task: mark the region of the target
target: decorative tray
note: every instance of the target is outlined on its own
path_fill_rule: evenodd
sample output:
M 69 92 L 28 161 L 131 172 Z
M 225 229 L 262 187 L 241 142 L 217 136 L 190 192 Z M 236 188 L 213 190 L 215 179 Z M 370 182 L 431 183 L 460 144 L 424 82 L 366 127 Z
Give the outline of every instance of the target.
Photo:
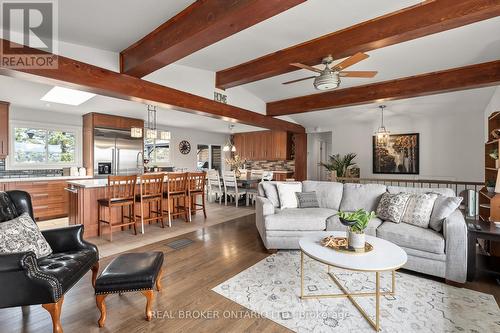
M 369 243 L 365 241 L 365 247 L 357 249 L 352 247 L 348 246 L 348 241 L 346 237 L 337 237 L 329 236 L 322 239 L 321 243 L 323 246 L 331 248 L 336 251 L 345 253 L 354 254 L 358 254 L 365 253 L 369 252 L 373 250 L 373 246 Z

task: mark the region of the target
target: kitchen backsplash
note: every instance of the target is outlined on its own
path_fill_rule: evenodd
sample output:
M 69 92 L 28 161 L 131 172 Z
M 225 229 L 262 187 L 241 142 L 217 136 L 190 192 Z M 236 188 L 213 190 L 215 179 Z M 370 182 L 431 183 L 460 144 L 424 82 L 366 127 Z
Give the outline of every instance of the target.
M 5 159 L 0 159 L 0 178 L 20 178 L 43 177 L 51 177 L 62 176 L 63 172 L 62 169 L 37 169 L 15 170 L 5 170 Z
M 270 161 L 262 160 L 260 161 L 247 161 L 246 164 L 246 168 L 249 169 L 275 170 L 281 170 L 294 171 L 295 169 L 295 161 L 293 160 L 279 161 Z

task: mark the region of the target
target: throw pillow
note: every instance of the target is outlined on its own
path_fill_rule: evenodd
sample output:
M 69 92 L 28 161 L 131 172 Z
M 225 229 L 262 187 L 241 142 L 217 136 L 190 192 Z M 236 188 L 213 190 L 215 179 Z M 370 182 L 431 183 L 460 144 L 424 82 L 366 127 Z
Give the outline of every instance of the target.
M 441 232 L 444 220 L 454 212 L 460 205 L 463 199 L 462 197 L 448 197 L 439 195 L 436 200 L 434 206 L 430 219 L 429 227 L 438 232 Z
M 316 192 L 301 192 L 303 193 L 296 192 L 295 194 L 297 198 L 298 204 L 298 208 L 319 208 L 319 205 L 317 197 Z
M 274 207 L 276 208 L 280 207 L 280 203 L 276 183 L 270 182 L 261 182 L 266 197 L 270 200 Z
M 280 209 L 291 208 L 298 208 L 298 203 L 297 198 L 295 192 L 302 192 L 302 185 L 300 182 L 294 183 L 296 182 L 287 182 L 285 183 L 279 183 L 276 185 L 277 187 L 280 204 Z
M 388 193 L 384 193 L 378 205 L 376 212 L 377 216 L 381 219 L 386 221 L 390 221 L 396 223 L 400 223 L 406 208 L 410 195 L 409 193 L 403 193 L 392 194 Z
M 52 250 L 38 228 L 38 227 L 31 217 L 27 213 L 23 213 L 22 215 L 9 221 L 0 223 L 0 253 L 13 253 L 26 252 L 30 251 L 34 252 L 37 258 L 44 257 L 51 254 Z
M 14 219 L 16 216 L 17 211 L 15 206 L 10 198 L 6 192 L 4 192 L 0 191 L 0 222 L 8 221 Z
M 430 219 L 434 204 L 437 198 L 437 194 L 429 193 L 424 194 L 411 194 L 408 202 L 406 210 L 403 216 L 402 222 L 424 228 L 428 228 L 430 221 Z

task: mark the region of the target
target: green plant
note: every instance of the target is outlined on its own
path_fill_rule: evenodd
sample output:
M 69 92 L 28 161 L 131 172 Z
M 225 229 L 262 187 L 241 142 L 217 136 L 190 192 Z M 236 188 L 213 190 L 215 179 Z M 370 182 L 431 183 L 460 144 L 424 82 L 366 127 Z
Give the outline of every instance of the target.
M 499 159 L 499 156 L 498 149 L 494 149 L 490 151 L 489 155 L 492 159 L 497 160 Z
M 329 163 L 320 163 L 320 165 L 324 167 L 329 171 L 336 171 L 336 177 L 345 177 L 348 168 L 352 166 L 356 166 L 354 160 L 358 154 L 353 153 L 349 153 L 342 157 L 340 154 L 331 155 L 329 158 Z
M 375 212 L 368 212 L 363 209 L 359 209 L 354 212 L 347 212 L 339 211 L 336 215 L 345 220 L 352 221 L 356 221 L 356 223 L 349 227 L 351 231 L 357 233 L 362 233 L 367 227 L 371 219 L 372 219 L 376 216 Z
M 487 188 L 488 187 L 494 187 L 496 186 L 496 182 L 493 180 L 487 180 L 485 184 Z

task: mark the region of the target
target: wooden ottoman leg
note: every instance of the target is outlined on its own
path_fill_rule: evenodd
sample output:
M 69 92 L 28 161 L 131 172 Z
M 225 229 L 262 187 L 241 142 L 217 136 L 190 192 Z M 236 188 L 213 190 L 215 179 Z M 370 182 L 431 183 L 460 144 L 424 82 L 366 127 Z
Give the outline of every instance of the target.
M 154 294 L 153 290 L 143 290 L 142 293 L 146 298 L 147 299 L 146 310 L 146 320 L 149 321 L 152 319 L 152 311 L 151 309 L 154 296 Z
M 63 331 L 60 320 L 61 310 L 64 299 L 64 297 L 62 297 L 57 301 L 59 302 L 54 303 L 42 304 L 42 307 L 48 311 L 51 316 L 53 327 L 53 333 L 63 333 Z
M 99 269 L 99 261 L 91 268 L 92 272 L 92 285 L 95 289 L 95 285 L 97 276 Z
M 106 308 L 105 299 L 107 296 L 107 294 L 103 294 L 105 295 L 96 295 L 96 304 L 98 308 L 100 311 L 100 317 L 98 321 L 98 325 L 99 327 L 103 327 L 106 319 Z
M 160 271 L 157 277 L 156 282 L 156 287 L 158 292 L 160 292 L 162 288 L 161 280 L 163 276 L 163 272 L 164 273 L 163 269 L 160 269 Z

